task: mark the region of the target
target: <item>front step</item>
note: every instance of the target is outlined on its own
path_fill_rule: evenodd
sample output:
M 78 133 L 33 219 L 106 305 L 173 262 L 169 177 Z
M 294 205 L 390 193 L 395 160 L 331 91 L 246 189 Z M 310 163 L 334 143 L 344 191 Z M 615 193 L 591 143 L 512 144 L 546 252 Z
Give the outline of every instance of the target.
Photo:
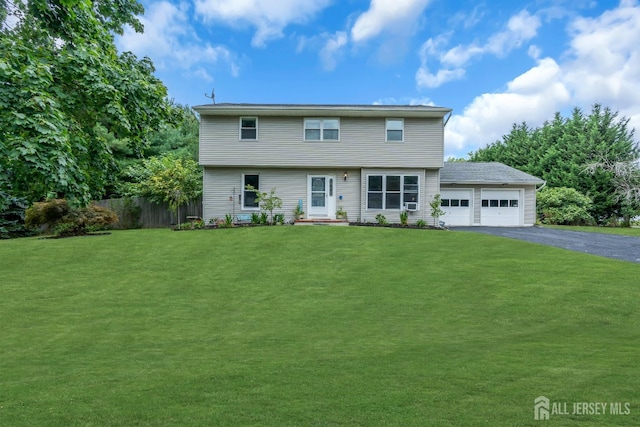
M 341 226 L 348 226 L 349 222 L 345 220 L 339 219 L 330 219 L 314 218 L 312 219 L 299 219 L 294 221 L 294 225 L 320 225 Z

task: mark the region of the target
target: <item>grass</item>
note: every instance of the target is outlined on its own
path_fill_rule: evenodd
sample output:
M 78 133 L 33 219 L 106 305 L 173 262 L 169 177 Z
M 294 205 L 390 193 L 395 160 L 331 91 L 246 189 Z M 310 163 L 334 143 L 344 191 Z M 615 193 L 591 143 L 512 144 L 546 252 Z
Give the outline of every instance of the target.
M 616 227 L 585 226 L 575 226 L 553 225 L 545 225 L 542 227 L 549 228 L 560 229 L 572 231 L 593 232 L 597 233 L 610 234 L 632 236 L 640 237 L 640 228 Z
M 533 400 L 541 394 L 556 402 L 607 402 L 631 403 L 630 415 L 551 415 L 552 425 L 640 425 L 639 365 L 640 319 L 639 265 L 474 233 L 347 227 L 265 227 L 177 232 L 166 230 L 115 231 L 112 235 L 53 240 L 23 239 L 0 242 L 2 269 L 0 312 L 0 425 L 22 426 L 241 425 L 404 425 L 542 425 L 533 418 Z

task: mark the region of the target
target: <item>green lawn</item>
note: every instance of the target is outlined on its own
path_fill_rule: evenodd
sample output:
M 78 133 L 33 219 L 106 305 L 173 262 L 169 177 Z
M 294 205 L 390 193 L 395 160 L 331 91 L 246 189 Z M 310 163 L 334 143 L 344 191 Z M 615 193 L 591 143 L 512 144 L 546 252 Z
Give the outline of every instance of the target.
M 594 232 L 598 233 L 611 234 L 633 236 L 640 237 L 640 228 L 612 227 L 584 226 L 571 226 L 549 225 L 545 225 L 542 227 L 549 228 L 560 229 L 573 231 Z
M 475 233 L 357 227 L 264 227 L 176 232 L 165 230 L 118 231 L 110 235 L 53 240 L 24 239 L 0 242 L 1 277 L 0 288 L 0 426 L 147 426 L 342 425 L 437 426 L 640 425 L 640 265 Z M 572 409 L 572 402 L 629 402 L 630 415 L 551 415 L 551 422 L 534 421 L 533 400 L 541 394 Z

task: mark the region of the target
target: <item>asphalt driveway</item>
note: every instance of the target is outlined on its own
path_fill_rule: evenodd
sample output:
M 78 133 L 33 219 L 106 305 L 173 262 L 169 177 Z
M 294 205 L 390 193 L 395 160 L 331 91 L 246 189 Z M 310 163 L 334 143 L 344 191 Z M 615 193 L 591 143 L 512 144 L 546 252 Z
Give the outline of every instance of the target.
M 488 234 L 521 240 L 542 244 L 595 255 L 632 262 L 640 263 L 640 237 L 563 230 L 540 227 L 521 227 L 517 228 L 503 227 L 452 227 L 451 230 L 458 231 L 468 231 Z

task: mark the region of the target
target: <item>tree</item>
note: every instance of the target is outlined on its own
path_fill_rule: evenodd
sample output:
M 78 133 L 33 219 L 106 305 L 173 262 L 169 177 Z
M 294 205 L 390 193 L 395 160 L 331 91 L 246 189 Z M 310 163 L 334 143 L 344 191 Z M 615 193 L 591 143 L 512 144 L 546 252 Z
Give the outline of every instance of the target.
M 431 216 L 434 218 L 435 226 L 439 226 L 439 218 L 444 215 L 445 215 L 445 211 L 441 209 L 441 195 L 436 193 L 433 198 L 429 203 L 431 210 Z
M 144 8 L 134 0 L 65 1 L 55 0 L 0 0 L 0 82 L 0 167 L 7 171 L 13 194 L 31 201 L 41 200 L 51 195 L 63 196 L 74 203 L 83 204 L 103 194 L 106 183 L 113 181 L 116 167 L 108 141 L 110 137 L 125 141 L 134 153 L 142 154 L 149 132 L 171 117 L 164 84 L 153 76 L 154 66 L 148 58 L 139 60 L 129 52 L 118 54 L 112 33 L 122 34 L 125 25 L 130 25 L 137 31 L 142 31 L 142 26 L 136 17 Z
M 612 182 L 615 188 L 615 193 L 617 200 L 623 202 L 623 209 L 621 213 L 624 219 L 624 225 L 629 227 L 631 216 L 637 214 L 640 209 L 640 159 L 621 161 L 617 159 L 612 159 L 611 156 L 604 154 L 599 154 L 592 162 L 586 165 L 585 170 L 592 175 L 602 171 L 612 174 Z
M 619 118 L 618 113 L 595 103 L 589 115 L 585 116 L 579 108 L 574 108 L 570 117 L 564 118 L 560 113 L 556 113 L 552 121 L 545 122 L 541 128 L 530 128 L 526 123 L 514 124 L 510 133 L 498 141 L 469 155 L 471 161 L 498 161 L 544 179 L 549 187 L 570 187 L 591 198 L 593 202 L 591 213 L 600 222 L 604 222 L 607 218 L 620 216 L 625 210 L 625 203 L 616 195 L 616 184 L 614 174 L 604 168 L 598 168 L 591 173 L 585 171 L 586 167 L 603 153 L 607 160 L 630 161 L 638 158 L 639 149 L 638 144 L 634 139 L 634 130 L 628 128 L 628 118 Z
M 105 186 L 105 196 L 109 198 L 116 198 L 122 196 L 121 191 L 124 183 L 131 182 L 128 172 L 130 167 L 137 165 L 141 165 L 145 158 L 160 157 L 169 153 L 176 158 L 198 160 L 199 130 L 199 121 L 189 106 L 171 103 L 171 110 L 172 120 L 161 124 L 157 129 L 148 134 L 148 143 L 143 149 L 141 153 L 135 151 L 127 138 L 119 140 L 103 128 L 98 129 L 105 139 L 107 145 L 113 156 L 116 168 L 115 179 Z
M 168 153 L 161 157 L 153 157 L 143 160 L 140 165 L 133 166 L 127 171 L 134 182 L 126 185 L 125 194 L 137 196 L 143 196 L 155 203 L 167 202 L 173 212 L 177 214 L 178 220 L 180 226 L 179 207 L 202 194 L 202 170 L 195 160 L 177 158 Z

